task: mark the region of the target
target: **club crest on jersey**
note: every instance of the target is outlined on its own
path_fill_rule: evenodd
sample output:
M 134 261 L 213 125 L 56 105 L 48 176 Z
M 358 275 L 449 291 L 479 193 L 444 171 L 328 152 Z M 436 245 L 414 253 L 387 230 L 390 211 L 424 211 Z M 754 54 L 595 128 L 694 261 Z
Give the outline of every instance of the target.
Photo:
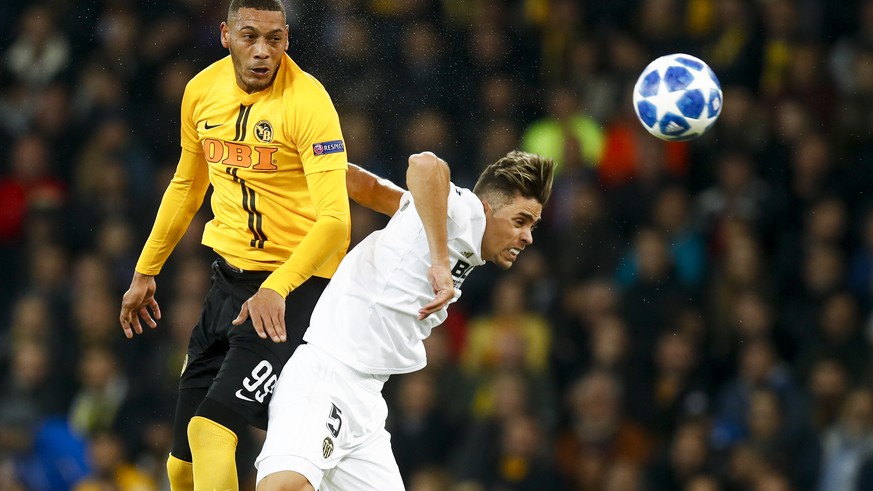
M 315 156 L 337 153 L 345 151 L 343 141 L 341 140 L 336 140 L 325 142 L 317 143 L 313 145 L 313 152 Z
M 273 139 L 273 130 L 272 126 L 270 122 L 266 120 L 261 120 L 256 123 L 254 127 L 255 135 L 258 140 L 265 143 L 270 143 Z
M 322 446 L 323 455 L 324 459 L 328 459 L 332 454 L 334 449 L 334 445 L 333 440 L 329 437 L 325 437 L 323 441 Z

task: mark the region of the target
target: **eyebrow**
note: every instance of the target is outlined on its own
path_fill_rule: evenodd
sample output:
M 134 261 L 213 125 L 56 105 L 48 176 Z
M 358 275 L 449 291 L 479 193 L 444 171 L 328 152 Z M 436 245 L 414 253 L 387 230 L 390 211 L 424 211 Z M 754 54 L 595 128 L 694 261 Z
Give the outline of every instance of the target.
M 532 222 L 535 224 L 540 223 L 542 219 L 541 215 L 540 217 L 535 217 L 531 214 L 525 211 L 520 211 L 519 215 Z
M 277 29 L 279 28 L 269 31 L 263 35 L 265 36 L 269 36 L 275 34 L 280 34 L 284 32 L 284 29 Z M 255 32 L 260 34 L 260 31 L 253 26 L 247 25 L 240 28 L 239 27 L 239 31 L 250 30 L 255 31 Z

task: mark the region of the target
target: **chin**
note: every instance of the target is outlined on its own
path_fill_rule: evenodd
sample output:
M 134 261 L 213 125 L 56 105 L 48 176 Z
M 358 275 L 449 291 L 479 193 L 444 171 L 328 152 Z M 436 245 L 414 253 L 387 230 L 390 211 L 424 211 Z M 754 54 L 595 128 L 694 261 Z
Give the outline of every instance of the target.
M 253 80 L 248 82 L 248 91 L 251 93 L 258 92 L 267 88 L 270 84 L 265 82 L 261 80 Z
M 510 261 L 500 261 L 502 262 L 498 262 L 494 263 L 501 269 L 504 270 L 508 270 L 511 268 L 514 263 Z

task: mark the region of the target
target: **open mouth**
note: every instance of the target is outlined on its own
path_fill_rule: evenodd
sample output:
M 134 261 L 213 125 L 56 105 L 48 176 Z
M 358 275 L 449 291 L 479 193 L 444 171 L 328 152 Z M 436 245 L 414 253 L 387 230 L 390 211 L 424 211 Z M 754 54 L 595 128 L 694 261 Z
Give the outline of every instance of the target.
M 261 76 L 263 76 L 269 73 L 269 68 L 265 67 L 254 67 L 256 68 L 251 68 L 250 71 L 256 75 Z

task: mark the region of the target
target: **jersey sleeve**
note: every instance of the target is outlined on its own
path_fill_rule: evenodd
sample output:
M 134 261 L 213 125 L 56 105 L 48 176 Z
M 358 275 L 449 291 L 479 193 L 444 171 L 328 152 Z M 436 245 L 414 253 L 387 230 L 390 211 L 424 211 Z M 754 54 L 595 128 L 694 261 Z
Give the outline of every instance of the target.
M 348 246 L 350 234 L 350 213 L 346 182 L 347 158 L 337 113 L 327 93 L 317 80 L 305 73 L 292 92 L 292 106 L 286 113 L 290 119 L 287 125 L 290 132 L 288 139 L 296 144 L 306 177 L 307 185 L 315 210 L 316 221 L 288 260 L 271 274 L 261 286 L 275 291 L 284 296 L 308 279 L 329 259 Z
M 297 247 L 289 259 L 269 276 L 260 287 L 276 291 L 284 297 L 314 274 L 326 261 L 348 246 L 350 235 L 350 207 L 345 186 L 345 172 L 338 169 L 306 176 L 307 182 L 316 210 L 316 222 Z
M 294 110 L 290 112 L 291 121 L 288 126 L 291 130 L 290 140 L 296 143 L 305 174 L 342 169 L 347 169 L 347 156 L 338 115 L 328 94 L 317 80 L 307 75 L 306 83 L 301 83 L 300 94 L 294 97 Z
M 452 183 L 450 187 L 447 206 L 448 222 L 448 233 L 450 238 L 455 237 L 462 233 L 467 227 L 472 215 L 468 201 L 462 194 L 462 190 Z
M 181 106 L 181 147 L 185 150 L 196 153 L 202 153 L 202 148 L 200 143 L 195 121 L 195 109 L 199 91 L 198 89 L 197 78 L 189 82 L 184 91 Z
M 194 215 L 202 204 L 209 185 L 208 168 L 200 153 L 191 152 L 183 148 L 177 169 L 163 197 L 152 229 L 135 268 L 138 273 L 157 276 L 173 249 L 187 229 Z

